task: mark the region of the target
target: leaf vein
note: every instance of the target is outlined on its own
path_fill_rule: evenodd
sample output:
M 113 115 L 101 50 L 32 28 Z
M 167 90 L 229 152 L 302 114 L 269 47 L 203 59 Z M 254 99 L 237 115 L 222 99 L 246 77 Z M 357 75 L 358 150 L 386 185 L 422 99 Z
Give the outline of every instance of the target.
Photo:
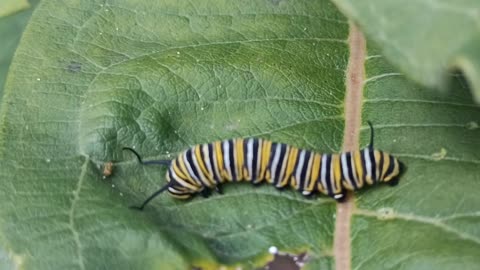
M 454 102 L 441 101 L 431 100 L 426 100 L 406 99 L 394 99 L 380 98 L 376 98 L 374 99 L 366 99 L 365 98 L 364 103 L 372 103 L 393 102 L 414 103 L 421 103 L 439 105 L 443 105 L 456 106 L 473 108 L 480 109 L 479 105 Z
M 80 175 L 75 190 L 73 190 L 73 198 L 71 202 L 71 206 L 69 212 L 69 228 L 73 235 L 76 246 L 77 258 L 80 269 L 85 270 L 85 266 L 82 253 L 82 245 L 79 234 L 75 227 L 75 211 L 78 202 L 80 198 L 80 194 L 83 183 L 86 177 L 88 165 L 90 160 L 87 156 L 82 166 Z
M 449 226 L 442 222 L 441 223 L 442 219 L 436 219 L 428 217 L 410 214 L 394 213 L 395 214 L 389 215 L 389 219 L 398 219 L 407 221 L 411 221 L 431 225 L 442 230 L 453 234 L 463 240 L 471 241 L 480 246 L 480 239 L 471 235 L 457 230 Z M 370 217 L 376 217 L 382 220 L 383 216 L 382 215 L 374 211 L 362 209 L 357 209 L 353 212 L 358 215 Z

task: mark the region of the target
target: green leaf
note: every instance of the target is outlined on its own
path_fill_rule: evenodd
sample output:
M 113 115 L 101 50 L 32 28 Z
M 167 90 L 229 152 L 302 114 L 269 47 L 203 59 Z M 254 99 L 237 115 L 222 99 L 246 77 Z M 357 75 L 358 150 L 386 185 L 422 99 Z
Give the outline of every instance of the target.
M 0 114 L 0 262 L 6 261 L 10 269 L 189 269 L 193 266 L 216 270 L 222 265 L 250 269 L 266 264 L 269 247 L 274 246 L 284 253 L 308 253 L 307 269 L 333 269 L 335 262 L 333 243 L 336 218 L 336 202 L 323 196 L 311 200 L 291 190 L 281 192 L 270 186 L 253 187 L 248 184 L 225 184 L 223 194 L 181 202 L 165 194 L 157 198 L 142 212 L 131 210 L 128 206 L 137 205 L 165 183 L 165 167 L 139 165 L 133 154 L 121 150 L 124 146 L 133 147 L 146 159 L 170 159 L 190 145 L 233 137 L 254 136 L 279 141 L 325 153 L 341 151 L 346 118 L 345 83 L 349 58 L 347 21 L 329 1 L 251 1 L 247 3 L 232 1 L 109 1 L 103 4 L 86 1 L 43 0 L 33 16 L 11 66 Z M 384 62 L 377 49 L 369 47 L 362 119 L 372 121 L 376 128 L 376 146 L 399 156 L 409 168 L 397 187 L 379 186 L 358 193 L 352 214 L 352 266 L 359 269 L 387 269 L 409 264 L 406 268 L 449 269 L 455 263 L 465 269 L 473 269 L 480 261 L 474 254 L 479 248 L 479 200 L 473 191 L 478 190 L 479 109 L 470 102 L 465 86 L 455 85 L 452 92 L 440 98 L 436 92 L 420 89 L 400 75 Z M 104 179 L 101 166 L 108 161 L 114 161 L 113 175 Z M 368 130 L 363 125 L 362 146 L 367 144 Z
M 31 15 L 33 7 L 22 12 L 12 15 L 4 17 L 0 16 L 0 37 L 2 37 L 2 44 L 0 47 L 0 101 L 3 96 L 3 92 L 5 80 L 13 55 L 18 44 L 22 33 Z M 13 2 L 20 4 L 24 1 L 6 1 L 5 3 L 3 0 L 0 4 L 0 10 L 4 11 L 7 10 L 7 5 L 12 5 Z M 36 6 L 39 0 L 34 0 L 36 1 L 32 1 L 32 6 Z M 28 2 L 26 2 L 28 7 L 29 7 Z M 3 8 L 2 5 L 6 5 Z
M 2 0 L 2 2 L 0 2 L 0 18 L 11 15 L 18 12 L 29 8 L 30 6 L 28 0 Z
M 206 1 L 199 3 L 164 1 L 160 3 L 121 1 L 99 4 L 87 1 L 71 2 L 44 0 L 38 8 L 17 52 L 6 87 L 7 97 L 2 106 L 0 137 L 1 177 L 7 182 L 0 187 L 2 247 L 19 259 L 23 268 L 58 268 L 159 269 L 186 269 L 188 264 L 212 268 L 220 264 L 260 265 L 269 257 L 268 248 L 273 245 L 284 251 L 312 251 L 312 258 L 322 258 L 324 265 L 331 265 L 331 255 L 335 205 L 331 199 L 307 200 L 295 192 L 281 193 L 271 187 L 252 188 L 248 185 L 232 185 L 225 187 L 225 195 L 205 200 L 197 198 L 189 202 L 179 201 L 166 196 L 160 197 L 144 213 L 133 211 L 127 207 L 138 203 L 165 182 L 165 168 L 139 166 L 132 155 L 121 151 L 124 146 L 135 147 L 145 158 L 170 157 L 192 144 L 230 137 L 253 135 L 324 151 L 340 150 L 343 122 L 344 75 L 348 56 L 347 46 L 348 24 L 329 1 L 285 3 L 252 1 L 249 5 L 226 1 Z M 122 161 L 114 166 L 114 178 L 103 180 L 98 166 L 109 160 Z M 298 233 L 291 234 L 292 228 L 298 228 Z
M 428 87 L 443 89 L 448 89 L 446 82 L 452 69 L 459 69 L 464 73 L 471 87 L 472 93 L 477 103 L 480 103 L 480 33 L 479 29 L 480 7 L 480 2 L 475 0 L 459 1 L 426 1 L 410 0 L 406 1 L 384 0 L 355 1 L 351 0 L 333 0 L 343 13 L 359 24 L 367 36 L 381 47 L 382 54 L 410 78 Z
M 408 81 L 389 66 L 377 48 L 369 48 L 366 63 L 366 77 L 364 89 L 364 102 L 362 118 L 369 119 L 375 123 L 376 147 L 388 150 L 407 165 L 407 172 L 397 187 L 381 189 L 374 191 L 360 192 L 352 220 L 352 264 L 355 269 L 452 269 L 459 265 L 464 269 L 476 269 L 480 263 L 478 252 L 480 245 L 480 197 L 474 192 L 480 188 L 480 155 L 478 151 L 480 144 L 480 108 L 471 101 L 469 91 L 461 77 L 454 77 L 448 95 L 440 96 L 433 90 L 423 89 Z M 363 135 L 364 142 L 368 141 L 368 134 Z

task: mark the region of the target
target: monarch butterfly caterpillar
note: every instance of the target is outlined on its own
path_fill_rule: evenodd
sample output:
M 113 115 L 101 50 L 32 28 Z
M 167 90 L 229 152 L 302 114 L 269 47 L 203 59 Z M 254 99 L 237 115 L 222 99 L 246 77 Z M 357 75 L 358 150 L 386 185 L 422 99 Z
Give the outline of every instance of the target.
M 200 144 L 182 152 L 173 160 L 161 160 L 143 161 L 139 154 L 131 148 L 123 148 L 134 153 L 140 163 L 145 165 L 156 164 L 169 166 L 166 176 L 168 183 L 162 187 L 145 200 L 141 206 L 132 208 L 142 210 L 154 197 L 167 190 L 175 198 L 186 199 L 199 192 L 206 198 L 214 188 L 220 193 L 219 185 L 228 182 L 246 181 L 255 184 L 265 181 L 279 188 L 290 186 L 307 196 L 313 193 L 319 192 L 335 199 L 340 202 L 344 200 L 347 190 L 354 191 L 368 185 L 384 182 L 392 186 L 398 184 L 399 178 L 404 170 L 403 164 L 396 158 L 385 152 L 374 149 L 374 132 L 372 124 L 368 122 L 371 131 L 370 142 L 367 148 L 355 151 L 336 154 L 321 154 L 284 144 L 258 138 L 234 139 L 219 141 L 207 144 Z

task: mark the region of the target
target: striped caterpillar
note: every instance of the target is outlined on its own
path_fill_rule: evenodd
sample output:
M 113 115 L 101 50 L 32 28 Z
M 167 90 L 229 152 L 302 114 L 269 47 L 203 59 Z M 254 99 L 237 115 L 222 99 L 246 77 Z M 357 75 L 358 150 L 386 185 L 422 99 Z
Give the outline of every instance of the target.
M 143 161 L 139 154 L 131 148 L 123 148 L 134 153 L 141 164 L 159 164 L 169 166 L 166 176 L 168 183 L 145 200 L 141 206 L 133 208 L 141 210 L 155 197 L 166 190 L 175 198 L 186 199 L 200 192 L 204 197 L 208 197 L 212 189 L 216 189 L 221 194 L 220 185 L 227 182 L 235 182 L 246 181 L 257 185 L 265 181 L 279 189 L 289 186 L 307 196 L 318 192 L 331 197 L 340 202 L 344 200 L 347 190 L 355 191 L 369 185 L 384 182 L 392 186 L 398 184 L 399 178 L 404 170 L 403 164 L 397 159 L 388 153 L 374 149 L 374 132 L 372 124 L 368 122 L 371 131 L 370 144 L 365 149 L 337 154 L 321 154 L 284 144 L 258 138 L 239 138 L 197 145 L 180 153 L 174 160 L 159 160 Z

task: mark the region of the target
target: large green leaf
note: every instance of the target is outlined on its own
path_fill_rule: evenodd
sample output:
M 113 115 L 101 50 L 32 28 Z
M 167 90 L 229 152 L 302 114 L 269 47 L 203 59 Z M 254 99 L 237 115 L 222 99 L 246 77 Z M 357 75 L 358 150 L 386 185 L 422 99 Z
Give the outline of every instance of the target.
M 440 89 L 447 89 L 446 83 L 449 76 L 449 69 L 459 69 L 465 74 L 477 103 L 480 103 L 480 1 L 476 0 L 451 1 L 439 0 L 409 0 L 405 1 L 391 0 L 369 0 L 365 1 L 345 0 L 331 0 L 337 4 L 342 11 L 360 25 L 369 38 L 381 45 L 381 51 L 390 62 L 394 64 L 409 77 L 429 87 L 436 87 Z
M 0 14 L 0 35 L 1 39 L 0 54 L 0 101 L 3 95 L 4 84 L 8 69 L 12 60 L 14 52 L 18 45 L 22 33 L 31 15 L 33 7 L 22 12 L 17 13 L 13 15 L 2 17 Z M 0 10 L 11 13 L 11 12 L 16 11 L 17 12 L 29 6 L 27 1 L 2 1 L 0 5 Z M 36 6 L 39 0 L 32 1 L 32 6 Z
M 308 269 L 332 269 L 334 264 L 333 245 L 336 203 L 325 197 L 310 200 L 293 191 L 281 192 L 269 186 L 253 187 L 247 184 L 225 185 L 224 194 L 184 201 L 175 200 L 166 194 L 155 200 L 142 213 L 129 209 L 165 183 L 165 168 L 139 165 L 133 155 L 120 151 L 123 146 L 135 147 L 146 159 L 171 158 L 190 145 L 238 136 L 255 136 L 272 139 L 323 152 L 341 151 L 345 118 L 345 75 L 349 58 L 347 22 L 328 1 L 253 1 L 241 4 L 236 1 L 109 1 L 101 4 L 87 1 L 43 0 L 26 31 L 11 68 L 2 105 L 0 129 L 0 254 L 12 269 L 189 269 L 192 265 L 206 268 L 240 265 L 250 268 L 263 264 L 271 246 L 292 253 L 309 252 Z M 367 64 L 367 80 L 362 119 L 371 119 L 377 128 L 377 147 L 396 153 L 410 168 L 397 188 L 380 187 L 361 192 L 352 215 L 352 263 L 357 269 L 396 268 L 407 263 L 425 268 L 450 269 L 452 264 L 462 265 L 464 269 L 473 269 L 480 261 L 474 254 L 479 248 L 479 203 L 474 191 L 478 182 L 479 109 L 470 103 L 466 88 L 456 85 L 453 93 L 439 98 L 435 92 L 419 89 L 401 76 L 387 76 L 393 72 L 374 49 L 370 49 Z M 112 178 L 102 179 L 101 164 L 116 160 Z
M 355 269 L 453 269 L 457 267 L 464 269 L 477 269 L 480 264 L 480 197 L 474 192 L 480 188 L 480 130 L 477 126 L 480 122 L 480 108 L 472 102 L 469 91 L 462 79 L 454 76 L 449 93 L 440 97 L 435 91 L 423 89 L 405 80 L 404 75 L 392 75 L 397 72 L 390 67 L 379 53 L 378 49 L 370 48 L 366 60 L 366 77 L 364 89 L 364 101 L 362 118 L 372 120 L 376 125 L 376 146 L 388 150 L 407 164 L 407 172 L 401 183 L 395 188 L 362 193 L 358 196 L 356 208 L 353 212 L 352 227 L 352 264 Z M 368 141 L 368 135 L 364 134 L 364 142 Z
M 45 1 L 37 9 L 19 47 L 7 84 L 7 98 L 3 105 L 1 135 L 2 178 L 6 183 L 0 188 L 2 246 L 25 267 L 90 269 L 96 267 L 123 269 L 167 268 L 173 264 L 182 269 L 187 264 L 207 266 L 237 263 L 253 265 L 265 257 L 270 246 L 293 251 L 311 250 L 314 258 L 322 258 L 322 265 L 330 265 L 335 203 L 327 198 L 310 201 L 293 192 L 280 193 L 269 186 L 255 189 L 247 185 L 226 186 L 226 195 L 183 202 L 165 196 L 156 201 L 144 213 L 133 211 L 127 206 L 138 203 L 165 181 L 163 168 L 139 166 L 131 155 L 121 154 L 122 146 L 133 146 L 147 158 L 171 156 L 190 145 L 227 137 L 256 135 L 319 150 L 334 151 L 340 149 L 343 121 L 344 74 L 348 56 L 347 47 L 348 24 L 329 1 L 314 2 L 308 1 L 291 4 L 274 2 L 238 4 L 234 1 L 171 2 L 109 1 L 108 5 L 84 1 Z M 116 165 L 113 184 L 103 180 L 97 166 L 107 160 L 127 160 Z M 292 228 L 299 228 L 298 233 L 292 234 Z

